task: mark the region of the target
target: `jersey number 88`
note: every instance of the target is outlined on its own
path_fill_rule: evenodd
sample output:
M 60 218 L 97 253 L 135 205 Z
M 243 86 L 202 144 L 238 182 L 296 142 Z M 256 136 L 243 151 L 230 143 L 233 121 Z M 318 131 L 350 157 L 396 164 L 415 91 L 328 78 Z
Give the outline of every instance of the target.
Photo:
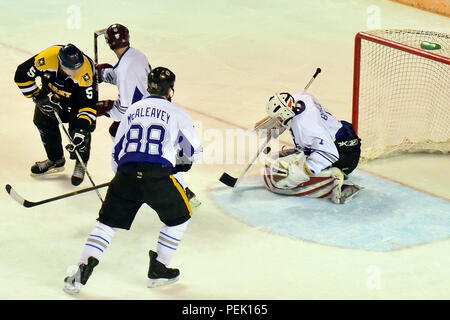
M 130 128 L 126 136 L 126 145 L 124 149 L 126 153 L 131 152 L 139 152 L 157 156 L 162 156 L 162 142 L 164 141 L 165 133 L 165 128 L 160 125 L 150 125 L 146 130 L 139 124 L 133 124 Z

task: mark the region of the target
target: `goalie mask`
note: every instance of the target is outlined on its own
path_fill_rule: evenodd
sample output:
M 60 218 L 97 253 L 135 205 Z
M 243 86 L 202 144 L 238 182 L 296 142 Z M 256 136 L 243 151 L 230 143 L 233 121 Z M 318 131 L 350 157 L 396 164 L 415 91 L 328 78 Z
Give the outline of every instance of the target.
M 283 127 L 289 127 L 289 122 L 296 114 L 293 109 L 295 106 L 295 101 L 292 95 L 288 93 L 278 93 L 270 98 L 266 106 L 266 111 L 269 117 L 273 119 L 277 119 Z

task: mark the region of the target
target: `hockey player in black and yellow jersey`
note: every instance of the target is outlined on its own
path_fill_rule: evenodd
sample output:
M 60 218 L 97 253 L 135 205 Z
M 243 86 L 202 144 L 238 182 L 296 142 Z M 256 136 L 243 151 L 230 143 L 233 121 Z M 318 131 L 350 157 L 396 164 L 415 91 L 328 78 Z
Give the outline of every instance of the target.
M 17 67 L 14 80 L 25 97 L 32 99 L 36 105 L 33 120 L 39 131 L 48 159 L 36 162 L 31 168 L 32 175 L 37 175 L 64 170 L 65 161 L 59 125 L 54 113 L 55 109 L 62 121 L 69 124 L 69 132 L 73 142 L 65 147 L 70 151 L 70 159 L 76 159 L 74 152 L 78 151 L 82 159 L 86 164 L 89 158 L 90 151 L 91 133 L 96 127 L 96 104 L 98 97 L 95 85 L 95 66 L 92 60 L 72 44 L 64 45 L 56 45 L 46 49 L 26 61 Z M 83 181 L 85 172 L 83 166 L 77 160 L 72 177 L 72 185 L 78 185 Z M 40 87 L 36 82 L 36 78 L 41 78 L 41 83 Z

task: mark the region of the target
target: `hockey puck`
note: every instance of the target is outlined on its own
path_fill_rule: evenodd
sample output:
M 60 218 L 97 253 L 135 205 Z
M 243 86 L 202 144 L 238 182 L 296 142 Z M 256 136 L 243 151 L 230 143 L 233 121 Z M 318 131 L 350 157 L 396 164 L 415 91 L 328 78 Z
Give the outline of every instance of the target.
M 272 148 L 269 147 L 265 148 L 264 153 L 265 154 L 266 154 L 270 153 L 271 149 Z

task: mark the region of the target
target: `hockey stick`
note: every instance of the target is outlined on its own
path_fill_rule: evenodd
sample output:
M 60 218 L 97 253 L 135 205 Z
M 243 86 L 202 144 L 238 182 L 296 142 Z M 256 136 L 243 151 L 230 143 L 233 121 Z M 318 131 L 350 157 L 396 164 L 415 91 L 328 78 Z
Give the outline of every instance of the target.
M 96 71 L 96 67 L 98 63 L 98 36 L 105 34 L 105 33 L 107 29 L 101 29 L 99 30 L 94 32 L 94 61 L 95 65 L 94 68 Z M 95 88 L 98 95 L 98 87 L 99 81 L 98 79 L 99 75 L 96 75 L 95 80 L 96 78 L 95 84 Z
M 6 190 L 11 197 L 21 205 L 27 208 L 33 207 L 36 206 L 61 199 L 69 197 L 94 190 L 108 186 L 111 183 L 109 182 L 87 188 L 72 192 L 54 197 L 38 201 L 37 202 L 29 201 L 25 199 L 21 196 L 13 189 L 11 185 L 7 184 L 5 187 Z
M 94 187 L 96 186 L 90 175 L 88 170 L 78 151 L 78 150 L 75 149 L 75 153 L 77 157 L 78 160 L 82 166 L 91 183 L 93 186 Z M 70 142 L 72 143 L 73 142 L 67 130 L 63 124 L 61 119 L 59 116 L 58 112 L 55 110 L 54 111 L 55 117 L 56 117 L 58 121 Z M 95 188 L 97 195 L 102 203 L 103 203 L 103 200 L 99 192 Z
M 265 148 L 271 139 L 271 136 L 268 136 L 267 139 L 261 146 L 256 154 L 250 162 L 247 167 L 241 174 L 238 178 L 235 178 L 225 172 L 222 175 L 219 179 L 222 183 L 230 187 L 235 188 L 249 170 L 250 168 L 262 152 L 266 153 L 270 152 L 270 147 Z
M 98 62 L 98 39 L 97 41 L 98 36 L 105 34 L 105 33 L 107 29 L 101 29 L 99 30 L 94 32 L 94 61 L 97 66 Z

